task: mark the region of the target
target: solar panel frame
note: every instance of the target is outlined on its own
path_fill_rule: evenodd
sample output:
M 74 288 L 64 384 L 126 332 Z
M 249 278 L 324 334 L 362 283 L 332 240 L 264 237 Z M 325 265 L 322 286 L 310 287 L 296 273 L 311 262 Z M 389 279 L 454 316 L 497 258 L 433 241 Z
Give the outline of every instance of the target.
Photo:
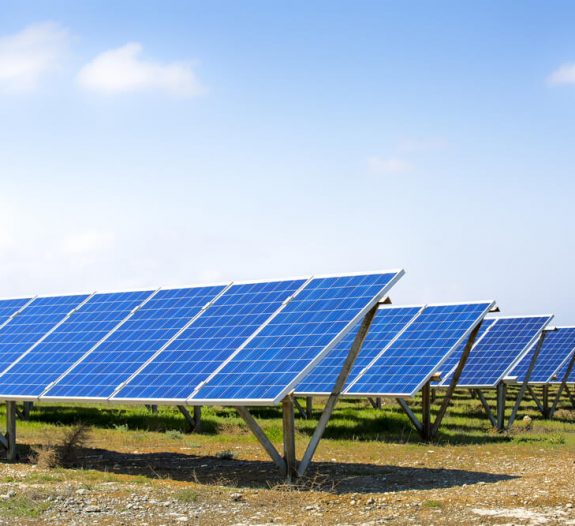
M 365 316 L 389 291 L 406 272 L 402 269 L 387 270 L 366 272 L 340 273 L 312 276 L 307 283 L 290 301 L 294 300 L 314 279 L 323 279 L 373 275 L 382 274 L 395 274 L 386 284 L 354 317 L 330 342 L 325 348 L 320 352 L 287 384 L 283 388 L 275 398 L 194 398 L 199 391 L 197 389 L 186 401 L 186 405 L 216 405 L 239 406 L 262 406 L 277 405 L 289 393 L 294 390 L 297 385 L 341 340 L 349 331 L 362 320 Z M 211 378 L 215 377 L 223 368 L 237 356 L 241 350 L 239 350 L 227 359 L 213 374 Z M 270 319 L 263 325 L 261 330 L 265 329 L 272 320 Z M 277 315 L 290 303 L 288 302 L 278 310 Z M 207 380 L 204 385 L 208 384 Z
M 199 316 L 219 297 L 233 284 L 229 282 L 224 282 L 195 285 L 188 287 L 163 287 L 156 290 L 146 303 L 150 300 L 154 299 L 158 293 L 166 291 L 176 291 L 182 289 L 190 289 L 216 287 L 223 287 L 221 291 L 212 299 L 204 304 L 198 313 L 186 322 L 183 327 L 176 332 L 159 350 L 155 351 L 151 357 L 143 364 L 137 367 L 137 371 L 144 367 L 151 359 L 162 351 L 167 346 Z M 43 400 L 55 402 L 71 402 L 75 401 L 82 402 L 93 402 L 97 403 L 114 402 L 113 397 L 124 385 L 128 380 L 127 378 L 117 386 L 112 394 L 106 397 L 88 396 L 48 396 L 49 390 L 39 398 Z M 150 401 L 133 399 L 134 401 L 121 399 L 116 403 L 125 404 L 138 404 L 140 405 L 148 403 L 160 404 L 160 402 L 155 400 Z M 67 375 L 75 372 L 76 366 L 82 365 L 83 360 L 76 363 L 74 367 L 67 371 Z M 130 320 L 132 315 L 124 320 L 122 325 L 126 322 Z M 173 405 L 173 401 L 167 401 L 167 405 Z M 104 343 L 108 338 L 99 343 Z M 113 335 L 111 332 L 108 337 Z M 99 350 L 95 347 L 94 351 Z M 140 307 L 144 307 L 143 303 Z M 116 328 L 121 329 L 121 326 Z
M 507 378 L 510 372 L 519 362 L 537 343 L 543 331 L 549 324 L 553 320 L 554 314 L 536 314 L 534 315 L 517 315 L 497 316 L 495 320 L 534 318 L 547 318 L 546 322 L 537 333 L 499 376 L 496 381 L 489 383 L 472 383 L 466 384 L 458 381 L 458 387 L 469 389 L 475 389 L 494 388 L 502 381 Z M 438 385 L 441 387 L 447 387 L 451 379 L 452 372 Z M 490 328 L 485 332 L 484 337 L 492 332 L 497 325 L 497 322 L 492 324 Z M 465 366 L 462 373 L 465 374 Z M 474 345 L 475 348 L 479 342 Z M 471 353 L 474 353 L 472 348 Z
M 496 304 L 494 300 L 483 300 L 485 301 L 463 302 L 449 302 L 426 304 L 420 312 L 396 337 L 393 341 L 389 343 L 367 367 L 357 377 L 342 393 L 346 398 L 358 398 L 373 397 L 411 399 L 422 389 L 424 385 L 430 381 L 434 374 L 440 371 L 442 366 L 459 346 L 467 342 L 472 332 L 483 320 L 483 319 Z M 427 374 L 423 376 L 419 383 L 408 393 L 372 392 L 350 392 L 354 385 L 360 381 L 361 379 L 393 345 L 425 312 L 428 307 L 455 306 L 478 305 L 484 304 L 487 305 L 482 314 L 473 325 L 466 329 L 462 336 L 458 339 L 431 370 Z

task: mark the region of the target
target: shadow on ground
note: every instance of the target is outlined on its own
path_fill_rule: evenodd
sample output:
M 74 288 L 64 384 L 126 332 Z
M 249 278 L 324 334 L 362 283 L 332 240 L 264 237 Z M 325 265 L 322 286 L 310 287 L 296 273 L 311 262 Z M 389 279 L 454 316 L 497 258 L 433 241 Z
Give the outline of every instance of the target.
M 162 453 L 122 453 L 110 450 L 91 448 L 80 448 L 77 453 L 78 462 L 71 469 L 89 469 L 109 473 L 148 477 L 152 479 L 165 479 L 247 488 L 272 487 L 285 484 L 273 462 L 251 460 L 226 460 L 211 456 L 202 456 L 170 452 Z M 510 475 L 451 469 L 416 468 L 355 463 L 318 462 L 313 464 L 302 483 L 308 489 L 337 493 L 381 493 L 410 490 L 433 489 L 482 483 L 492 483 L 518 478 Z M 27 446 L 20 446 L 19 452 L 22 459 L 27 460 L 32 449 Z

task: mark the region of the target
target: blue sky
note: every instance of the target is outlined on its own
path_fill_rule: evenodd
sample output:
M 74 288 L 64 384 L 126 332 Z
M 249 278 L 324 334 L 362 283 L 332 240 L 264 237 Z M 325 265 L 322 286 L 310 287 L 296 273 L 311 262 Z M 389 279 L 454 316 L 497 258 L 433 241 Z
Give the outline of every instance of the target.
M 0 2 L 0 271 L 3 295 L 113 289 L 405 267 L 407 273 L 392 297 L 396 303 L 496 299 L 505 313 L 555 312 L 559 323 L 575 323 L 574 244 L 575 203 L 575 5 L 571 2 L 294 2 L 71 2 Z

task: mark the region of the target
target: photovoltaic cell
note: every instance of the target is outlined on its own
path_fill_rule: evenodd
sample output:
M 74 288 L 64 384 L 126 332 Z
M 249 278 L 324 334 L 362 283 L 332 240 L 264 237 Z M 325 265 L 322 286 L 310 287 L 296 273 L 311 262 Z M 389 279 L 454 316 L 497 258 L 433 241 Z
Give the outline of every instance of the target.
M 528 381 L 530 384 L 535 383 L 546 383 L 551 381 L 553 376 L 569 356 L 571 356 L 575 350 L 575 327 L 563 327 L 545 333 L 545 337 L 534 367 Z M 517 364 L 509 374 L 511 376 L 517 376 L 518 382 L 523 382 L 528 371 L 531 361 L 536 349 L 537 345 L 534 345 L 521 361 Z M 558 375 L 560 381 L 563 377 Z
M 48 391 L 44 397 L 107 398 L 142 365 L 166 344 L 196 315 L 226 287 L 223 286 L 211 286 L 183 289 L 161 290 L 140 308 L 117 330 Z
M 529 317 L 518 317 L 496 318 L 496 323 L 492 325 L 483 338 L 473 348 L 468 358 L 458 383 L 458 387 L 494 387 L 514 364 L 537 340 L 542 330 L 551 320 L 553 316 L 533 316 Z M 442 385 L 447 385 L 450 379 L 450 375 L 443 380 Z
M 31 298 L 26 299 L 18 299 L 0 300 L 0 328 L 6 323 L 10 320 L 11 316 L 15 315 L 18 311 L 28 303 L 29 303 Z
M 470 333 L 488 312 L 492 303 L 476 303 L 472 304 L 429 305 L 383 353 L 350 387 L 345 390 L 345 394 L 362 396 L 387 395 L 412 397 L 440 366 L 448 356 Z
M 449 373 L 454 371 L 460 360 L 465 348 L 466 342 L 463 342 L 456 350 L 456 351 L 449 355 L 449 356 L 442 365 L 442 373 L 445 378 Z M 485 333 L 496 321 L 492 318 L 485 318 L 482 322 L 478 333 L 475 340 L 476 344 L 482 338 Z
M 19 314 L 0 330 L 0 372 L 4 371 L 18 358 L 27 351 L 60 322 L 75 308 L 83 301 L 87 299 L 89 295 L 76 295 L 72 296 L 50 297 L 38 297 Z
M 358 375 L 392 340 L 422 310 L 423 306 L 407 307 L 390 307 L 380 307 L 371 325 L 368 334 L 354 363 L 346 384 L 346 388 Z M 359 326 L 346 335 L 313 369 L 296 388 L 296 394 L 329 394 L 332 390 L 358 332 Z
M 150 295 L 152 291 L 102 294 L 96 294 L 80 307 L 39 344 L 17 363 L 0 377 L 0 394 L 19 396 L 39 396 L 53 382 L 86 353 L 105 337 L 121 321 Z
M 278 402 L 306 372 L 306 368 L 313 366 L 314 361 L 322 357 L 321 353 L 326 352 L 355 324 L 366 311 L 380 299 L 401 274 L 397 273 L 386 273 L 313 279 L 267 326 L 239 352 L 222 367 L 190 400 L 203 400 L 212 402 L 231 401 Z
M 176 339 L 141 371 L 116 395 L 113 399 L 181 399 L 185 401 L 202 382 L 235 351 L 292 295 L 304 284 L 305 280 L 281 281 L 252 283 L 234 285 L 221 296 Z

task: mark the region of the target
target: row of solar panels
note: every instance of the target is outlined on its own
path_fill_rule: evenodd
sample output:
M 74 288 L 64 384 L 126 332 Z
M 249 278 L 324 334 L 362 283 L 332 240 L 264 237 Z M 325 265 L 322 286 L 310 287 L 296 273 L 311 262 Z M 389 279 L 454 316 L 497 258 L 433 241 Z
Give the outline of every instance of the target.
M 260 282 L 236 283 L 190 288 L 7 300 L 0 300 L 0 399 L 103 400 L 122 402 L 250 405 L 276 403 L 291 391 L 300 394 L 323 394 L 330 393 L 357 332 L 354 326 L 377 304 L 402 275 L 403 271 Z M 379 308 L 344 390 L 347 396 L 413 396 L 427 382 L 442 370 L 442 385 L 447 385 L 473 329 L 483 321 L 480 332 L 458 385 L 472 387 L 493 386 L 507 376 L 525 376 L 535 345 L 552 316 L 484 318 L 494 305 L 490 302 Z M 575 329 L 561 328 L 547 336 L 530 380 L 545 383 L 560 377 L 575 349 Z

